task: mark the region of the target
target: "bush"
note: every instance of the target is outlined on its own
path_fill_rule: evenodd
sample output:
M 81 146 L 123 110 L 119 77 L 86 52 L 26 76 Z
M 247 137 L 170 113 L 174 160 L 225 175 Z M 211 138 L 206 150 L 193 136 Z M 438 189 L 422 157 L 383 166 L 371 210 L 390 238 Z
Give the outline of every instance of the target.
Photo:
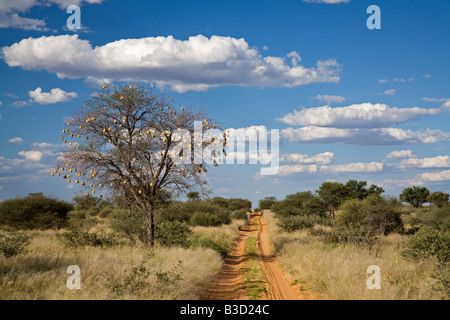
M 437 290 L 441 290 L 446 294 L 447 298 L 450 298 L 450 231 L 444 232 L 439 231 L 428 226 L 425 226 L 409 238 L 407 245 L 407 249 L 401 252 L 404 256 L 415 259 L 421 259 L 430 258 L 435 259 L 436 271 L 432 276 L 437 282 L 433 289 Z
M 430 227 L 424 227 L 410 237 L 407 243 L 407 249 L 403 251 L 404 256 L 409 256 L 416 259 L 420 259 L 432 257 L 436 258 L 438 262 L 443 263 L 450 263 L 450 232 L 443 233 Z
M 266 198 L 259 200 L 259 208 L 262 210 L 269 210 L 273 207 L 272 206 L 276 201 L 274 197 L 266 197 Z
M 56 235 L 58 239 L 66 248 L 75 248 L 87 246 L 102 247 L 106 247 L 113 246 L 117 245 L 121 243 L 119 237 L 114 234 L 95 232 L 91 233 L 74 228 L 72 229 Z
M 0 225 L 5 225 L 17 229 L 39 229 L 60 228 L 66 226 L 68 213 L 73 210 L 73 206 L 67 202 L 47 197 L 40 193 L 30 194 L 26 197 L 7 200 L 0 203 Z
M 325 217 L 327 209 L 324 202 L 310 191 L 304 192 L 298 192 L 298 193 L 286 196 L 284 200 L 275 202 L 270 209 L 278 215 L 284 217 L 294 215 L 315 215 Z
M 234 211 L 231 214 L 231 218 L 234 219 L 239 219 L 246 220 L 248 219 L 248 215 L 246 210 L 242 209 Z
M 388 197 L 384 197 L 377 195 L 370 195 L 363 201 L 367 204 L 366 222 L 368 227 L 374 232 L 378 234 L 385 235 L 389 234 L 393 232 L 401 232 L 404 230 L 400 212 L 400 204 L 398 200 L 394 198 Z
M 215 197 L 210 201 L 214 204 L 226 209 L 228 209 L 231 211 L 240 210 L 238 209 L 243 209 L 249 212 L 251 211 L 251 204 L 250 200 L 237 198 L 233 199 L 228 199 L 221 197 Z
M 365 224 L 366 214 L 367 209 L 365 203 L 357 199 L 346 200 L 341 206 L 341 209 L 339 213 L 336 217 L 335 222 L 336 226 L 341 227 L 350 227 L 355 226 L 353 227 L 361 226 Z
M 424 226 L 427 226 L 440 231 L 445 232 L 450 231 L 450 205 L 446 205 L 441 208 L 423 208 L 419 209 L 414 217 L 409 217 L 408 221 L 414 229 L 419 229 Z
M 155 226 L 155 239 L 160 245 L 165 246 L 170 246 L 189 247 L 189 238 L 191 231 L 187 225 L 178 221 L 165 221 Z
M 375 194 L 374 195 L 370 195 L 363 200 L 353 199 L 345 201 L 341 206 L 341 211 L 336 218 L 336 226 L 343 228 L 365 228 L 370 231 L 379 234 L 386 235 L 395 231 L 403 231 L 403 224 L 399 209 L 399 204 L 396 199 L 383 197 Z
M 103 208 L 99 211 L 98 216 L 101 218 L 107 218 L 114 210 L 114 208 L 112 207 L 105 207 Z
M 276 214 L 278 217 L 285 218 L 295 216 L 302 216 L 303 214 L 302 210 L 298 208 L 295 208 L 291 207 L 289 208 L 277 209 Z
M 228 209 L 231 211 L 242 209 L 246 210 L 250 212 L 252 206 L 250 201 L 245 199 L 235 198 L 237 199 L 228 199 Z
M 184 203 L 182 202 L 174 202 L 168 205 L 161 207 L 156 210 L 156 221 L 158 222 L 167 220 L 171 221 L 176 220 L 182 222 L 187 222 L 191 221 L 192 217 L 196 212 L 209 213 L 217 215 L 223 218 L 224 223 L 229 223 L 230 219 L 230 210 L 221 206 L 214 202 L 209 200 L 204 201 L 188 201 Z
M 146 242 L 147 238 L 146 223 L 145 218 L 142 212 L 136 209 L 129 210 L 127 211 L 118 209 L 113 211 L 110 216 L 110 226 L 114 231 L 124 235 L 132 242 L 138 241 L 144 243 Z
M 228 252 L 228 248 L 226 246 L 225 248 L 225 243 L 209 237 L 197 236 L 196 236 L 191 239 L 190 244 L 191 247 L 195 248 L 197 247 L 208 248 L 212 249 L 216 251 L 223 257 L 227 256 Z
M 87 195 L 78 195 L 72 199 L 75 204 L 75 208 L 79 210 L 83 210 L 88 211 L 92 208 L 98 207 L 100 204 L 102 200 L 89 194 Z
M 369 248 L 373 246 L 377 238 L 374 233 L 363 226 L 350 226 L 346 227 L 338 227 L 334 229 L 326 235 L 325 240 L 326 243 L 341 244 L 351 243 L 357 247 L 363 247 L 367 246 Z
M 85 230 L 89 230 L 99 222 L 98 218 L 95 217 L 88 214 L 83 210 L 75 210 L 70 212 L 69 211 L 68 220 L 68 224 L 70 228 L 79 228 Z
M 285 231 L 289 232 L 293 232 L 293 231 L 306 229 L 314 227 L 315 222 L 311 217 L 303 216 L 290 216 L 292 217 L 288 217 L 284 218 L 278 222 L 278 226 Z
M 23 234 L 14 235 L 6 236 L 0 234 L 0 254 L 3 254 L 7 258 L 26 252 L 26 248 L 30 242 L 31 237 L 27 235 Z
M 190 219 L 196 207 L 201 206 L 202 201 L 189 201 L 185 203 L 176 201 L 170 203 L 156 209 L 155 212 L 155 219 L 157 222 L 166 220 L 173 221 L 175 220 L 181 222 L 188 222 Z
M 206 212 L 208 213 L 200 212 L 195 212 L 190 221 L 191 225 L 196 226 L 203 226 L 207 227 L 214 226 L 219 226 L 223 224 L 228 224 L 231 222 L 229 214 L 224 215 L 219 213 L 212 213 Z
M 440 208 L 449 203 L 449 194 L 439 191 L 437 192 L 431 192 L 427 198 L 427 202 L 428 202 Z

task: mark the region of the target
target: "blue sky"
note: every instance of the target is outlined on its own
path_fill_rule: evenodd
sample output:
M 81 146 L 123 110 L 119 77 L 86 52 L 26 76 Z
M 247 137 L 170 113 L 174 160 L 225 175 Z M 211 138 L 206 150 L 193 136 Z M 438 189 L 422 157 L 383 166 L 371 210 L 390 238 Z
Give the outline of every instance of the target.
M 450 20 L 450 1 L 366 1 L 362 0 L 204 1 L 28 0 L 8 1 L 0 0 L 0 80 L 0 200 L 40 191 L 69 201 L 79 189 L 49 175 L 56 161 L 62 124 L 102 83 L 140 77 L 156 84 L 156 90 L 171 95 L 179 105 L 194 105 L 203 107 L 226 128 L 245 128 L 256 126 L 280 130 L 280 171 L 276 176 L 259 175 L 261 165 L 223 165 L 209 172 L 210 187 L 216 196 L 248 198 L 255 203 L 265 196 L 275 196 L 280 199 L 289 194 L 308 189 L 315 190 L 324 181 L 364 180 L 383 186 L 388 194 L 397 195 L 406 186 L 423 185 L 434 191 L 450 191 L 450 91 Z M 80 5 L 82 29 L 76 32 L 66 29 L 67 5 Z M 368 7 L 373 4 L 381 8 L 381 29 L 369 30 L 366 25 Z

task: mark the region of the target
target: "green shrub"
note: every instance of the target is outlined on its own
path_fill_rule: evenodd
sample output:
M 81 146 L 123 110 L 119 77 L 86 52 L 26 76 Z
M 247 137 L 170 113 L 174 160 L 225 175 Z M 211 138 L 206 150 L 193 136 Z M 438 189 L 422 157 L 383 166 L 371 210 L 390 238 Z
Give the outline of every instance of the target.
M 231 213 L 231 218 L 234 219 L 241 219 L 246 220 L 248 219 L 248 215 L 246 210 L 242 209 L 238 210 L 236 210 Z
M 69 217 L 68 222 L 68 226 L 71 228 L 79 228 L 87 231 L 88 230 L 99 223 L 99 221 L 97 217 L 87 214 L 86 211 L 82 210 L 76 210 L 69 212 L 68 217 Z
M 114 208 L 112 207 L 105 207 L 103 208 L 99 211 L 98 216 L 101 218 L 107 218 L 114 210 Z
M 441 208 L 424 208 L 418 209 L 415 216 L 408 218 L 408 222 L 414 227 L 418 229 L 424 226 L 427 226 L 432 228 L 443 232 L 450 231 L 450 205 L 446 205 Z
M 298 208 L 288 207 L 290 208 L 277 209 L 276 213 L 277 217 L 285 218 L 293 216 L 302 216 L 303 214 L 302 210 Z
M 273 204 L 276 202 L 275 197 L 266 197 L 266 198 L 259 200 L 259 208 L 262 210 L 270 210 Z
M 216 197 L 212 198 L 212 203 L 221 207 L 224 208 L 228 209 L 229 200 L 222 197 Z
M 221 207 L 229 210 L 232 211 L 243 209 L 249 212 L 251 211 L 251 201 L 250 201 L 246 199 L 242 199 L 238 198 L 228 199 L 221 197 L 215 197 L 212 199 L 212 203 Z
M 195 212 L 190 221 L 191 225 L 196 226 L 202 226 L 206 227 L 215 226 L 219 226 L 223 224 L 228 224 L 231 222 L 229 214 L 224 215 L 219 212 L 218 213 L 214 212 L 206 212 L 208 213 L 200 212 Z
M 60 228 L 66 226 L 68 213 L 73 210 L 73 206 L 67 202 L 47 197 L 40 193 L 30 194 L 26 197 L 6 200 L 0 203 L 0 225 L 6 225 L 15 229 L 39 229 Z
M 292 232 L 298 230 L 302 230 L 312 228 L 317 224 L 325 226 L 331 226 L 333 222 L 332 220 L 327 218 L 316 216 L 292 216 L 280 219 L 277 224 L 281 229 L 288 232 Z
M 212 249 L 218 252 L 221 256 L 225 257 L 228 253 L 228 249 L 224 244 L 224 242 L 219 241 L 215 239 L 209 237 L 195 236 L 190 241 L 190 246 L 194 248 L 199 247 Z
M 336 226 L 341 227 L 349 227 L 353 226 L 355 227 L 365 225 L 366 213 L 367 208 L 364 202 L 358 199 L 352 199 L 346 201 L 341 205 L 341 209 L 339 213 L 336 217 L 335 222 Z
M 177 221 L 165 221 L 155 226 L 155 238 L 158 243 L 163 246 L 170 246 L 189 247 L 189 238 L 191 231 L 189 227 L 184 223 Z
M 401 252 L 406 257 L 417 259 L 421 259 L 430 258 L 434 259 L 436 267 L 436 272 L 431 276 L 437 280 L 436 285 L 432 289 L 442 291 L 446 294 L 447 298 L 450 298 L 450 231 L 444 232 L 432 228 L 428 226 L 424 226 L 420 230 L 410 237 L 407 243 L 407 249 Z
M 166 220 L 172 221 L 175 220 L 182 222 L 186 222 L 191 221 L 192 217 L 196 212 L 209 213 L 213 213 L 219 216 L 223 217 L 224 221 L 230 221 L 229 220 L 230 210 L 221 206 L 214 202 L 209 200 L 199 201 L 175 202 L 171 203 L 165 206 L 160 207 L 156 211 L 156 221 L 158 222 Z M 223 222 L 228 223 L 230 222 Z
M 197 207 L 203 207 L 203 201 L 189 201 L 185 203 L 176 201 L 170 203 L 160 207 L 155 210 L 155 217 L 156 221 L 162 221 L 166 220 L 173 221 L 175 220 L 181 222 L 188 222 Z
M 376 194 L 367 196 L 364 200 L 354 199 L 345 201 L 341 206 L 341 210 L 336 219 L 336 226 L 345 229 L 365 228 L 370 231 L 379 234 L 386 235 L 395 231 L 403 231 L 403 223 L 401 219 L 399 203 L 396 199 L 384 197 Z
M 321 228 L 313 228 L 309 230 L 309 234 L 313 236 L 322 237 L 324 239 L 325 239 L 330 236 L 330 233 L 332 232 L 323 229 Z
M 289 195 L 283 200 L 275 202 L 271 207 L 271 210 L 275 212 L 279 216 L 283 217 L 295 215 L 315 215 L 325 217 L 327 209 L 324 202 L 317 196 L 310 191 L 304 192 L 299 192 L 295 194 Z
M 89 194 L 87 195 L 82 194 L 84 195 L 78 195 L 73 198 L 73 202 L 75 203 L 75 207 L 77 210 L 81 210 L 88 211 L 92 208 L 98 207 L 101 204 L 102 200 Z
M 0 254 L 3 254 L 7 258 L 26 252 L 26 248 L 30 242 L 31 238 L 30 236 L 23 234 L 16 234 L 18 235 L 13 234 L 8 236 L 0 235 Z
M 91 216 L 97 216 L 102 209 L 103 208 L 97 207 L 93 207 L 88 210 L 87 211 L 88 215 Z
M 403 251 L 403 255 L 412 257 L 416 259 L 421 259 L 425 258 L 432 257 L 436 258 L 438 262 L 443 263 L 450 263 L 450 232 L 444 233 L 430 227 L 424 227 L 410 237 L 407 243 L 407 249 Z
M 449 194 L 439 191 L 437 192 L 431 192 L 429 196 L 427 198 L 427 202 L 428 202 L 440 208 L 449 203 Z
M 145 218 L 142 212 L 136 209 L 128 210 L 124 210 L 118 209 L 113 211 L 110 215 L 110 225 L 113 230 L 114 231 L 125 236 L 132 242 L 138 241 L 142 243 L 145 243 L 147 239 L 147 235 L 146 224 Z
M 70 248 L 75 248 L 88 246 L 101 247 L 106 247 L 118 245 L 121 243 L 119 237 L 115 234 L 95 232 L 90 233 L 79 229 L 71 229 L 62 233 L 57 234 L 58 239 L 65 247 Z
M 282 219 L 278 222 L 278 226 L 283 230 L 289 232 L 293 232 L 293 231 L 306 229 L 314 227 L 315 221 L 309 217 L 305 216 L 290 216 L 292 217 L 287 217 Z
M 357 247 L 372 247 L 377 239 L 376 235 L 372 231 L 368 229 L 363 226 L 347 226 L 343 227 L 339 227 L 335 228 L 325 236 L 325 243 L 341 244 L 351 243 Z
M 395 232 L 403 232 L 403 223 L 400 212 L 400 203 L 397 199 L 389 197 L 384 197 L 374 194 L 375 195 L 370 195 L 363 201 L 366 206 L 367 204 L 366 221 L 367 226 L 374 232 L 378 234 L 385 235 Z
M 231 211 L 240 210 L 238 209 L 243 209 L 250 212 L 251 210 L 251 203 L 249 200 L 237 198 L 235 199 L 228 199 L 228 209 Z

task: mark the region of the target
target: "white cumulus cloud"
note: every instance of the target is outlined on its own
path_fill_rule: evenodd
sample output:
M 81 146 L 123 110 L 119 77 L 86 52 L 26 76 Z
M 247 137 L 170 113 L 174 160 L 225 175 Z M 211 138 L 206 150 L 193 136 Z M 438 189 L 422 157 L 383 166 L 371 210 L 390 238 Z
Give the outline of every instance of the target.
M 416 156 L 412 150 L 394 150 L 396 151 L 389 152 L 386 156 L 386 158 L 391 159 L 395 159 L 412 158 L 416 158 Z
M 440 108 L 445 109 L 449 109 L 450 111 L 450 98 L 429 98 L 425 97 L 421 99 L 429 102 L 441 102 Z
M 371 173 L 375 172 L 379 172 L 383 171 L 384 163 L 378 162 L 365 163 L 362 162 L 343 164 L 321 166 L 319 171 L 329 173 L 341 173 L 362 172 Z
M 337 103 L 341 103 L 345 101 L 345 98 L 341 96 L 331 95 L 317 95 L 317 96 L 313 98 L 316 99 L 327 104 Z
M 54 88 L 49 92 L 43 92 L 41 88 L 39 87 L 33 91 L 29 91 L 29 95 L 31 99 L 35 102 L 39 104 L 52 104 L 60 102 L 66 102 L 72 99 L 77 97 L 77 93 L 73 92 L 67 92 L 59 88 Z
M 39 151 L 36 151 L 33 150 L 29 151 L 20 151 L 18 154 L 24 157 L 25 157 L 25 159 L 32 161 L 39 161 L 42 159 L 43 153 Z
M 440 155 L 440 156 L 424 158 L 418 159 L 420 158 L 411 158 L 402 160 L 399 165 L 400 168 L 439 168 L 450 167 L 450 156 L 444 155 Z
M 394 95 L 396 93 L 396 89 L 389 89 L 387 90 L 386 90 L 382 93 L 385 95 Z
M 20 137 L 15 137 L 10 139 L 9 138 L 8 143 L 13 143 L 18 144 L 23 142 L 23 139 Z
M 385 104 L 362 103 L 343 107 L 331 107 L 327 105 L 319 107 L 300 109 L 286 115 L 278 120 L 289 125 L 330 127 L 339 128 L 380 128 L 389 126 L 393 124 L 404 123 L 410 120 L 415 120 L 424 115 L 432 115 L 441 113 L 442 110 L 435 108 L 428 109 L 419 107 L 405 108 L 401 108 L 391 107 Z
M 318 171 L 318 167 L 316 164 L 306 165 L 297 164 L 295 165 L 286 165 L 280 166 L 278 171 L 278 175 L 282 176 L 286 176 L 298 173 L 315 173 Z
M 408 130 L 396 128 L 386 128 L 364 129 L 355 128 L 347 129 L 310 126 L 297 128 L 288 128 L 281 130 L 281 136 L 294 143 L 339 143 L 365 145 L 391 145 L 410 144 L 433 143 L 446 141 L 450 141 L 450 132 L 444 132 L 439 129 L 429 129 L 417 131 Z
M 312 156 L 304 154 L 295 153 L 285 154 L 280 156 L 280 162 L 286 162 L 302 164 L 309 164 L 313 163 L 320 164 L 330 164 L 334 156 L 334 152 L 325 152 L 323 153 L 317 154 Z
M 154 81 L 160 86 L 168 86 L 179 92 L 190 90 L 206 90 L 211 87 L 226 85 L 269 87 L 292 87 L 321 82 L 339 82 L 340 65 L 334 59 L 319 60 L 313 68 L 300 65 L 301 57 L 295 52 L 291 52 L 285 57 L 262 56 L 243 39 L 213 35 L 209 38 L 202 35 L 193 36 L 186 40 L 177 40 L 173 36 L 163 37 L 152 37 L 133 39 L 124 39 L 108 43 L 102 46 L 93 47 L 88 40 L 82 40 L 76 35 L 43 36 L 39 38 L 27 38 L 2 49 L 5 61 L 10 67 L 17 66 L 27 70 L 45 70 L 62 78 L 88 78 L 92 83 L 96 79 L 112 79 L 119 80 L 139 77 L 143 80 Z
M 445 171 L 435 172 L 429 172 L 423 173 L 419 175 L 419 178 L 424 180 L 427 181 L 434 181 L 432 182 L 445 181 L 450 180 L 450 170 L 443 170 Z

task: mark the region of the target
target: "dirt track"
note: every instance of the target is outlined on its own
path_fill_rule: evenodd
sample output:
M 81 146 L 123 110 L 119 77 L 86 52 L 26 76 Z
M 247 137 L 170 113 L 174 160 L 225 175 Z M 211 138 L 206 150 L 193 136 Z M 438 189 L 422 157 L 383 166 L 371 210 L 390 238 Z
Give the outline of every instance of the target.
M 266 294 L 264 298 L 267 300 L 307 300 L 312 298 L 301 294 L 297 287 L 291 285 L 280 268 L 277 259 L 271 254 L 270 249 L 267 229 L 267 225 L 260 214 L 255 215 L 253 213 L 249 220 L 249 224 L 240 231 L 239 237 L 234 246 L 230 254 L 225 260 L 224 265 L 215 282 L 201 296 L 202 300 L 247 300 L 246 287 L 244 283 L 243 272 L 245 268 L 247 258 L 245 254 L 245 243 L 249 234 L 254 231 L 253 220 L 255 216 L 259 217 L 258 243 L 259 255 L 258 259 L 262 268 L 266 282 Z

